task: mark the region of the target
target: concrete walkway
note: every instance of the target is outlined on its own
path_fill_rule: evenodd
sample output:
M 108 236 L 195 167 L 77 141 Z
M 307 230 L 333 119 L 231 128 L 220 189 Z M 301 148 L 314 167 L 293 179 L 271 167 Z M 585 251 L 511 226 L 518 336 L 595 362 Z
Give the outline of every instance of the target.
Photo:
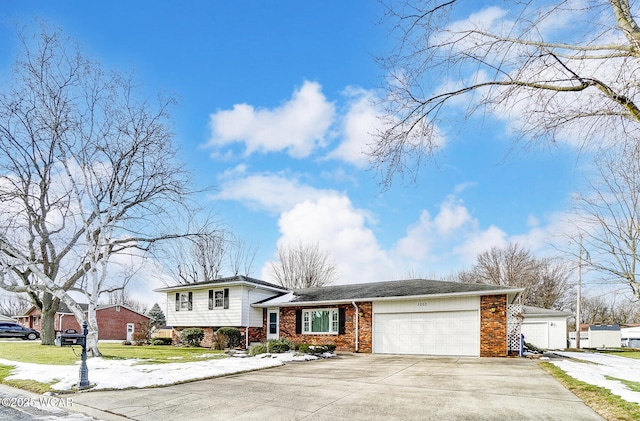
M 104 420 L 132 419 L 146 421 L 234 419 L 239 420 L 396 420 L 603 420 L 599 416 L 531 360 L 519 358 L 504 359 L 433 357 L 346 354 L 332 359 L 287 364 L 281 367 L 161 388 L 99 392 L 86 392 L 73 395 L 74 409 Z

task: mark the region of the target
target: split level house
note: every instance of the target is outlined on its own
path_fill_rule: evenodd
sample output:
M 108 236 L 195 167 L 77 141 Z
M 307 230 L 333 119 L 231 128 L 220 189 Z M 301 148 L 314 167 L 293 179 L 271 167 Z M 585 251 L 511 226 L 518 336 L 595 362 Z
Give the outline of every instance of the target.
M 520 327 L 523 319 L 520 295 L 523 289 L 480 284 L 469 284 L 419 279 L 377 282 L 291 290 L 260 280 L 244 276 L 236 276 L 210 281 L 163 288 L 155 291 L 167 293 L 167 325 L 172 327 L 174 339 L 178 340 L 181 329 L 200 326 L 206 334 L 202 346 L 211 346 L 214 332 L 221 327 L 236 327 L 243 333 L 244 346 L 271 339 L 288 339 L 295 343 L 305 343 L 314 345 L 335 344 L 338 351 L 372 353 L 499 357 L 517 354 L 520 349 Z
M 132 341 L 135 331 L 141 329 L 143 325 L 149 323 L 149 317 L 130 308 L 124 305 L 109 304 L 111 305 L 99 305 L 96 310 L 96 317 L 98 325 L 99 340 L 125 340 Z M 54 321 L 56 332 L 62 332 L 69 330 L 82 331 L 72 312 L 64 303 L 60 303 L 59 308 L 55 315 Z M 40 309 L 33 305 L 25 314 L 16 317 L 18 323 L 25 327 L 32 328 L 41 332 L 42 315 Z M 88 304 L 79 304 L 86 316 Z

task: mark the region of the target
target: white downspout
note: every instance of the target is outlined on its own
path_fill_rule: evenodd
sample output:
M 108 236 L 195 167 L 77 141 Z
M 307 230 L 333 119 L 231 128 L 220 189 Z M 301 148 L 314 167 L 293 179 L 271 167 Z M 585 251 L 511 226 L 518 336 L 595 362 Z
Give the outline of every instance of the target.
M 61 331 L 62 331 L 63 322 L 63 318 L 65 314 L 63 313 L 60 314 L 59 322 L 59 326 L 58 330 Z
M 352 305 L 354 306 L 355 312 L 355 352 L 359 352 L 359 329 L 358 325 L 359 321 L 359 316 L 358 307 L 355 302 L 356 301 L 352 301 Z

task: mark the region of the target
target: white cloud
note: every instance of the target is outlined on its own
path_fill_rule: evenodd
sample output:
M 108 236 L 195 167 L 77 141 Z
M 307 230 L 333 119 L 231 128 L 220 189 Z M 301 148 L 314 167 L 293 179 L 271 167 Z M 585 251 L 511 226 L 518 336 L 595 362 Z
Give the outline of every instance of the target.
M 388 279 L 393 271 L 393 264 L 378 242 L 373 232 L 367 227 L 368 215 L 367 211 L 355 208 L 347 196 L 330 195 L 321 197 L 315 200 L 308 200 L 300 203 L 289 211 L 283 213 L 278 222 L 281 234 L 278 245 L 295 244 L 301 241 L 307 243 L 317 243 L 321 249 L 328 251 L 331 257 L 337 264 L 341 284 L 365 282 Z M 263 269 L 263 277 L 268 278 L 268 262 Z
M 352 164 L 359 168 L 362 168 L 368 165 L 368 158 L 366 152 L 370 146 L 375 141 L 374 136 L 382 127 L 382 121 L 379 117 L 380 113 L 373 104 L 374 100 L 374 96 L 372 92 L 359 88 L 350 87 L 345 90 L 345 94 L 350 100 L 347 111 L 342 120 L 341 127 L 341 135 L 342 140 L 339 146 L 328 155 L 329 158 L 339 159 Z
M 507 234 L 499 228 L 493 225 L 485 230 L 477 231 L 468 233 L 463 243 L 454 248 L 454 253 L 460 257 L 461 262 L 465 265 L 469 265 L 474 262 L 478 254 L 493 247 L 505 247 L 508 243 Z
M 511 241 L 516 241 L 536 252 L 549 248 L 549 240 L 554 232 L 558 232 L 565 220 L 560 215 L 544 223 L 539 221 L 528 232 L 511 236 L 499 227 L 492 225 L 482 229 L 480 222 L 470 212 L 463 200 L 452 194 L 446 197 L 439 206 L 438 212 L 433 215 L 423 209 L 419 217 L 393 245 L 387 246 L 380 243 L 372 227 L 375 221 L 369 210 L 355 207 L 349 197 L 342 193 L 328 189 L 318 189 L 305 184 L 298 178 L 281 174 L 247 174 L 245 166 L 239 166 L 225 174 L 227 178 L 215 199 L 235 200 L 261 211 L 268 211 L 278 215 L 279 237 L 276 244 L 316 243 L 336 261 L 342 284 L 391 279 L 401 276 L 412 270 L 424 273 L 445 275 L 470 266 L 478 254 L 495 246 L 502 247 Z M 270 281 L 269 261 L 263 265 L 261 277 Z M 459 191 L 472 184 L 467 183 L 453 189 Z
M 471 216 L 461 200 L 450 195 L 441 205 L 439 214 L 436 217 L 434 221 L 436 229 L 440 235 L 447 235 L 473 222 Z
M 222 110 L 210 115 L 211 138 L 206 146 L 216 149 L 225 147 L 234 143 L 244 143 L 246 155 L 258 152 L 268 152 L 287 151 L 292 157 L 303 158 L 308 156 L 318 147 L 325 146 L 327 133 L 334 119 L 335 109 L 334 105 L 328 101 L 321 91 L 321 87 L 318 83 L 305 81 L 302 87 L 294 92 L 290 100 L 278 107 L 271 109 L 256 109 L 252 106 L 247 104 L 237 104 L 230 110 Z
M 241 171 L 226 174 L 233 175 L 221 184 L 219 192 L 210 197 L 215 200 L 233 200 L 241 202 L 248 207 L 275 213 L 287 211 L 303 200 L 313 200 L 325 196 L 338 195 L 330 190 L 317 189 L 301 183 L 294 177 L 278 174 L 266 173 L 262 174 L 246 175 Z

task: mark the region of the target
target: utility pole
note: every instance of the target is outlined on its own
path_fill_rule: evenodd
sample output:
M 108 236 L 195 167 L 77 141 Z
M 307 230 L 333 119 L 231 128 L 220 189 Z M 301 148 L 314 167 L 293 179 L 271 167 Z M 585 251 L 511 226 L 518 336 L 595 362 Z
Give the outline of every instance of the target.
M 581 289 L 582 255 L 582 239 L 580 236 L 580 245 L 578 265 L 578 274 L 577 293 L 576 316 L 576 348 L 580 350 L 580 328 L 581 316 L 580 318 L 581 312 Z

